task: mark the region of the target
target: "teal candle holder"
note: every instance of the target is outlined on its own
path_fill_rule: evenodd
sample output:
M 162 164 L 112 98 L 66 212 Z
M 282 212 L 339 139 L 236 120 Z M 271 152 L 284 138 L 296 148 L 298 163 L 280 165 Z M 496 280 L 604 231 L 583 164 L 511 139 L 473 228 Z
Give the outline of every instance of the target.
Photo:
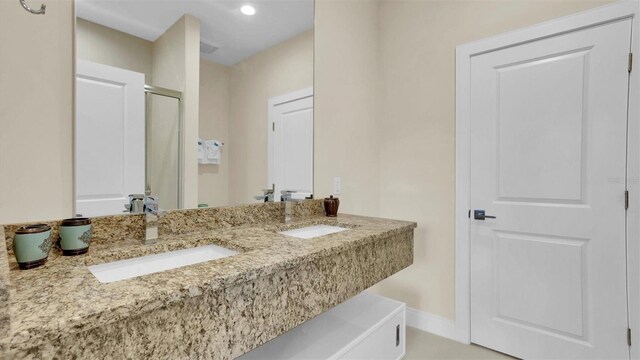
M 43 265 L 46 261 L 52 245 L 51 232 L 51 226 L 44 224 L 37 224 L 20 227 L 16 232 L 13 239 L 13 250 L 20 269 L 31 269 Z
M 88 251 L 92 236 L 92 229 L 91 220 L 88 218 L 72 218 L 63 220 L 61 223 L 59 231 L 60 241 L 60 246 L 64 255 L 69 256 L 85 254 Z

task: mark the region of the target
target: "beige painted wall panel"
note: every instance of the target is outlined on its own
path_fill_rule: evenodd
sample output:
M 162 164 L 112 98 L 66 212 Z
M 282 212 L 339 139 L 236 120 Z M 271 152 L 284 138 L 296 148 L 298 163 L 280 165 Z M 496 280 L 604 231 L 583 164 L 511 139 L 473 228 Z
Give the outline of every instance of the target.
M 254 202 L 253 196 L 261 194 L 261 190 L 267 186 L 268 168 L 267 136 L 268 122 L 268 98 L 313 86 L 313 31 L 311 30 L 264 51 L 233 66 L 230 75 L 230 104 L 231 117 L 229 127 L 229 140 L 225 146 L 229 159 L 229 201 L 230 205 Z
M 180 164 L 179 159 L 179 114 L 178 103 L 172 99 L 154 95 L 148 95 L 148 112 L 146 156 L 147 164 L 147 183 L 151 186 L 152 194 L 159 199 L 159 206 L 164 209 L 174 209 L 179 207 L 178 201 Z M 185 22 L 183 17 L 166 30 L 152 45 L 152 77 L 156 82 L 152 85 L 184 92 L 186 67 L 185 62 Z
M 25 11 L 17 1 L 0 1 L 0 224 L 65 218 L 73 215 L 73 89 L 74 85 L 73 66 L 73 44 L 74 10 L 72 0 L 47 1 L 46 15 L 33 15 Z M 39 7 L 39 3 L 31 6 Z
M 183 199 L 185 208 L 192 208 L 197 207 L 198 199 L 198 175 L 197 152 L 199 97 L 199 74 L 200 58 L 199 54 L 200 24 L 198 19 L 186 14 L 153 43 L 153 63 L 152 78 L 155 86 L 181 91 L 183 95 L 183 124 L 184 168 Z M 162 193 L 170 194 L 170 190 L 162 188 L 151 190 L 159 195 L 162 203 Z M 169 163 L 175 162 L 175 158 L 170 157 L 159 161 Z M 170 112 L 167 124 L 173 125 L 174 119 Z M 177 184 L 167 183 L 167 187 L 176 188 Z
M 376 91 L 378 75 L 377 60 L 377 3 L 370 1 L 334 1 L 318 0 L 316 4 L 316 44 L 315 67 L 314 179 L 315 193 L 318 198 L 330 195 L 333 190 L 333 176 L 341 177 L 342 192 L 340 212 L 368 215 L 378 215 L 379 205 L 379 154 L 382 148 L 379 142 L 379 133 L 376 117 Z
M 133 71 L 145 74 L 145 80 L 146 84 L 152 84 L 151 74 L 152 72 L 152 42 L 79 18 L 77 18 L 76 32 L 77 54 L 78 58 Z
M 213 139 L 228 143 L 230 113 L 229 84 L 230 68 L 225 66 L 201 59 L 200 64 L 199 137 L 203 139 Z M 210 207 L 225 206 L 229 204 L 229 160 L 227 148 L 223 147 L 221 155 L 221 164 L 198 165 L 198 199 L 199 203 L 207 203 Z
M 185 47 L 185 63 L 186 67 L 184 97 L 184 191 L 184 208 L 190 208 L 197 207 L 198 201 L 198 177 L 197 146 L 199 123 L 199 88 L 200 44 L 200 20 L 190 15 L 185 15 L 185 32 L 186 36 Z
M 407 302 L 411 307 L 448 318 L 454 318 L 454 204 L 455 134 L 455 46 L 461 44 L 534 24 L 603 4 L 597 1 L 381 1 L 379 11 L 379 57 L 380 78 L 378 104 L 380 131 L 380 193 L 380 216 L 417 221 L 414 265 L 381 283 L 377 288 L 381 294 Z M 318 48 L 318 52 L 329 51 Z

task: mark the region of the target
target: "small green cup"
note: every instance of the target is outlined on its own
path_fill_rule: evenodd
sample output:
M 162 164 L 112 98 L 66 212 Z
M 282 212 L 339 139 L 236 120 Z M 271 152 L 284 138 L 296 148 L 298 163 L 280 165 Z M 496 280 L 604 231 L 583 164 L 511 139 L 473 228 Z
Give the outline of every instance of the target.
M 42 265 L 45 263 L 52 245 L 51 232 L 51 226 L 44 224 L 37 224 L 20 227 L 16 232 L 13 241 L 13 250 L 20 269 L 31 269 Z
M 69 256 L 85 254 L 88 250 L 92 236 L 92 229 L 91 220 L 88 218 L 72 218 L 70 219 L 66 219 L 61 222 L 59 233 L 60 239 L 60 246 L 64 255 Z

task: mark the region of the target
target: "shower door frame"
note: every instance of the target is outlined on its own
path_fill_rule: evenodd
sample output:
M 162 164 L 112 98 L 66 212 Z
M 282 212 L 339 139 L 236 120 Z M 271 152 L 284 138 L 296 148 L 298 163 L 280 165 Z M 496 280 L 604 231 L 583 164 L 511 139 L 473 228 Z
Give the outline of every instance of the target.
M 183 157 L 184 151 L 184 141 L 183 137 L 184 131 L 184 119 L 183 97 L 182 92 L 161 87 L 145 84 L 144 88 L 145 94 L 157 95 L 172 98 L 178 100 L 178 179 L 178 197 L 177 201 L 179 210 L 180 209 L 184 208 L 184 191 L 183 187 L 184 179 L 184 161 Z M 149 133 L 148 128 L 150 121 L 148 107 L 148 98 L 145 98 L 145 149 L 146 151 L 149 140 Z M 145 190 L 149 185 L 149 179 L 148 162 L 145 158 Z

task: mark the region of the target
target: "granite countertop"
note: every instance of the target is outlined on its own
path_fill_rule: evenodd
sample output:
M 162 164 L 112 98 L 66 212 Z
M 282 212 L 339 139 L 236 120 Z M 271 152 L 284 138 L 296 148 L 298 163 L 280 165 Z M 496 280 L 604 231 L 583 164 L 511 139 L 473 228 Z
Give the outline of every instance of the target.
M 293 269 L 301 263 L 343 252 L 393 234 L 413 230 L 417 223 L 411 222 L 347 215 L 341 215 L 337 218 L 307 217 L 286 225 L 281 223 L 257 224 L 164 237 L 155 245 L 143 245 L 138 241 L 118 243 L 118 247 L 94 244 L 86 255 L 71 257 L 60 256 L 59 250 L 53 250 L 46 265 L 36 269 L 20 271 L 14 257 L 9 258 L 11 290 L 10 299 L 12 346 L 36 345 L 43 339 L 54 339 L 65 333 L 80 332 L 144 313 L 210 291 L 222 289 L 282 270 Z M 99 283 L 86 267 L 90 265 L 192 247 L 207 244 L 219 245 L 241 252 L 234 256 L 112 283 Z M 315 224 L 326 224 L 346 227 L 350 230 L 308 240 L 298 239 L 278 234 L 277 231 L 302 227 Z

